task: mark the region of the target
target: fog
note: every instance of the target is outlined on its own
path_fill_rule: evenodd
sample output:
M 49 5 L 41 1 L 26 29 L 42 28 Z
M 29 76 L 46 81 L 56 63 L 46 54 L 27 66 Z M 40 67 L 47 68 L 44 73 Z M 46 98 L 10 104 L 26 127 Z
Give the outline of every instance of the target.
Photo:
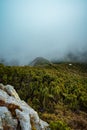
M 11 61 L 11 62 L 16 60 L 22 64 L 27 64 L 35 58 L 41 56 L 39 57 L 44 57 L 50 60 L 57 59 L 61 59 L 65 57 L 69 54 L 74 54 L 78 56 L 79 57 L 83 56 L 84 57 L 82 58 L 87 57 L 87 1 L 85 0 L 14 0 L 16 1 L 10 0 L 0 0 L 0 58 L 4 59 L 8 62 Z

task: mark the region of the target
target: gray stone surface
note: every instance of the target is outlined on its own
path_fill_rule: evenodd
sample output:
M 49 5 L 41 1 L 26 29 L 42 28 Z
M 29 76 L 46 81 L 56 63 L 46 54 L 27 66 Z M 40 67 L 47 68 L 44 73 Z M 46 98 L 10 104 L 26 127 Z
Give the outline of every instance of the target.
M 47 130 L 49 127 L 48 123 L 45 122 L 40 119 L 37 112 L 32 108 L 25 102 L 20 99 L 13 86 L 9 85 L 4 86 L 3 84 L 0 84 L 0 130 L 3 130 L 7 128 L 7 130 L 31 130 L 32 128 L 32 123 L 34 128 L 35 127 L 36 130 Z M 18 125 L 20 125 L 20 129 L 18 129 Z

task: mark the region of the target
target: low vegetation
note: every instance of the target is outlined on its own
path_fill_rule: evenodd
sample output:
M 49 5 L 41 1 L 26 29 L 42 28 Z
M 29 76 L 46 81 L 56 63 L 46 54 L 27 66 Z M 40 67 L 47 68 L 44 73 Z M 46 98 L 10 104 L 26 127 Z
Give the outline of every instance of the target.
M 66 63 L 60 63 L 58 64 L 52 64 L 45 66 L 38 67 L 20 66 L 22 67 L 14 66 L 5 66 L 1 64 L 0 65 L 0 82 L 4 84 L 10 84 L 14 86 L 20 97 L 20 98 L 24 100 L 35 109 L 39 112 L 40 117 L 49 123 L 52 130 L 77 130 L 75 129 L 82 130 L 86 130 L 87 128 L 87 64 L 83 64 L 77 63 L 79 64 L 73 63 L 72 64 Z

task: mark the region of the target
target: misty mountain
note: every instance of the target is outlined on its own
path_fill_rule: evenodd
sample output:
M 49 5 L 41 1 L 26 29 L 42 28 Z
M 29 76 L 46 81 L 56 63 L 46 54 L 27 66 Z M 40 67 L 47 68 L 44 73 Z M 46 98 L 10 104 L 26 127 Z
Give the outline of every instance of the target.
M 48 65 L 52 64 L 50 61 L 42 57 L 38 57 L 36 58 L 28 65 L 33 66 L 39 66 Z
M 4 57 L 10 64 L 10 60 L 12 60 L 16 59 L 19 61 L 20 65 L 24 65 L 29 63 L 31 61 L 36 57 L 40 56 L 41 57 L 49 58 L 50 60 L 53 58 L 60 58 L 66 56 L 67 53 L 71 52 L 76 53 L 76 57 L 73 59 L 77 58 L 77 50 L 78 51 L 87 51 L 87 1 L 85 0 L 66 0 L 68 1 L 62 0 L 54 0 L 32 1 L 28 0 L 24 1 L 22 0 L 8 1 L 4 0 L 0 0 L 0 14 L 1 12 L 0 19 L 0 56 Z M 78 59 L 81 61 L 82 57 L 81 59 Z
M 69 52 L 65 55 L 60 58 L 56 58 L 51 61 L 54 63 L 67 62 L 81 63 L 87 63 L 87 51 L 81 52 L 79 51 L 75 52 L 77 51 L 73 52 Z
M 1 64 L 5 64 L 6 60 L 5 62 L 4 58 L 0 58 L 0 62 Z
M 83 52 L 78 52 L 72 53 L 72 52 L 67 54 L 65 57 L 65 61 L 78 62 L 85 62 L 86 64 L 87 60 L 87 51 Z
M 26 57 L 26 61 L 28 62 L 25 62 L 21 63 L 20 60 L 19 61 L 16 57 L 12 59 L 8 60 L 7 58 L 1 57 L 0 58 L 0 63 L 1 63 L 7 66 L 18 66 L 25 65 L 36 66 L 49 65 L 53 63 L 68 62 L 72 62 L 79 63 L 77 62 L 84 63 L 82 62 L 87 63 L 87 51 L 81 52 L 79 51 L 75 52 L 77 51 L 74 52 L 70 51 L 72 52 L 67 52 L 67 54 L 66 54 L 60 58 L 57 58 L 60 56 L 56 55 L 54 56 L 57 57 L 50 60 L 50 61 L 46 58 L 42 57 L 38 57 L 33 60 L 32 61 L 32 62 L 29 61 L 31 60 Z
M 0 64 L 3 64 L 7 66 L 19 66 L 20 65 L 18 60 L 17 59 L 13 59 L 9 61 L 8 59 L 4 58 L 0 58 Z

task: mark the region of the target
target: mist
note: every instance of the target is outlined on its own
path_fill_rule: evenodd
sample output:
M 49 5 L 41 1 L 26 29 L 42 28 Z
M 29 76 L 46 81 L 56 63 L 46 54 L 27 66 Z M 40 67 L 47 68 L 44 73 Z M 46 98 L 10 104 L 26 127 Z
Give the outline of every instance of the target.
M 57 59 L 64 59 L 68 54 L 72 54 L 76 56 L 81 60 L 87 60 L 87 8 L 87 1 L 85 0 L 14 0 L 16 1 L 8 0 L 4 0 L 0 1 L 0 58 L 12 63 L 17 61 L 21 64 L 23 65 L 27 64 L 37 57 L 44 57 L 50 60 Z

